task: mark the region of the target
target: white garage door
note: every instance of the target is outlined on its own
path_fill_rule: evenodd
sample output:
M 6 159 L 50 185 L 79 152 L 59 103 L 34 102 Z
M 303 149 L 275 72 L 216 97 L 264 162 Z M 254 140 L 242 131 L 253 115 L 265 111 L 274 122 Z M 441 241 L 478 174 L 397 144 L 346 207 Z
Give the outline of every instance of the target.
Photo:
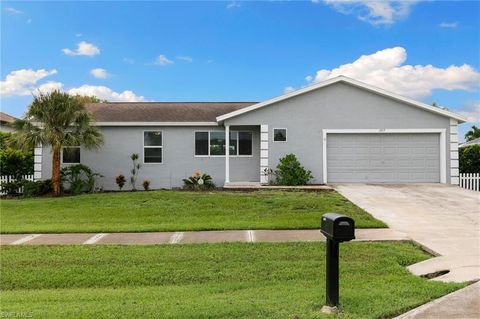
M 327 179 L 329 183 L 347 182 L 370 183 L 401 183 L 440 182 L 440 165 L 439 134 L 431 133 L 370 134 L 327 134 Z

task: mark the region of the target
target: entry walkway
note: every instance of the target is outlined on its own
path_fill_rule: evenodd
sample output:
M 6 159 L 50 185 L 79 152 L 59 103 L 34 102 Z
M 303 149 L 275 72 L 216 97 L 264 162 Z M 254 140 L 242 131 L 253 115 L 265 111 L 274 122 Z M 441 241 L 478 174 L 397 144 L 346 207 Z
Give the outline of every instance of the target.
M 0 235 L 0 245 L 64 245 L 71 244 L 75 245 L 110 244 L 141 245 L 164 244 L 201 243 L 244 242 L 281 242 L 304 241 L 322 241 L 326 239 L 318 230 L 249 230 L 215 231 L 170 232 L 115 233 L 78 233 L 56 234 L 22 234 Z M 405 234 L 391 229 L 356 229 L 356 241 L 404 241 L 411 240 Z

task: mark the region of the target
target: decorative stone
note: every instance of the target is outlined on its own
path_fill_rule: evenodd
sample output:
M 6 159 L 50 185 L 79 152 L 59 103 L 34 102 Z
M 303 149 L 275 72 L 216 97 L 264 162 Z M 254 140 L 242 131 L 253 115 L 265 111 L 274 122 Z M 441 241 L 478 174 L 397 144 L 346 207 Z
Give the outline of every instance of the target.
M 321 312 L 327 314 L 334 314 L 339 312 L 339 310 L 335 305 L 334 307 L 325 305 L 321 308 Z

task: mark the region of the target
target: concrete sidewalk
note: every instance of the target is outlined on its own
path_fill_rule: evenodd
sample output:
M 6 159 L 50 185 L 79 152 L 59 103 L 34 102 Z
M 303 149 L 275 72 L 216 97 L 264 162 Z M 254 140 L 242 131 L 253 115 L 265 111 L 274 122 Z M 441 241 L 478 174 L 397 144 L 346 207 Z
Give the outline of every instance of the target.
M 171 232 L 113 233 L 77 233 L 55 234 L 22 234 L 0 235 L 0 245 L 61 245 L 74 244 L 72 245 L 105 244 L 143 245 L 162 244 L 205 243 L 238 242 L 281 242 L 304 241 L 322 241 L 326 239 L 318 230 L 249 230 L 215 231 Z M 391 229 L 356 229 L 356 241 L 406 241 L 411 239 L 404 234 Z
M 480 281 L 463 289 L 459 290 L 414 309 L 393 319 L 439 319 L 443 318 L 448 319 L 476 319 L 480 318 Z

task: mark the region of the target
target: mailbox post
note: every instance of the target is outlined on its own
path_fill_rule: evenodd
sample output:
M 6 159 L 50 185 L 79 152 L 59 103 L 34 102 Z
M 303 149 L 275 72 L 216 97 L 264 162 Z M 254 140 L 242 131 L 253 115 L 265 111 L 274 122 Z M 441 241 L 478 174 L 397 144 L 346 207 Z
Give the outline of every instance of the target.
M 355 228 L 354 220 L 344 215 L 333 213 L 327 213 L 322 216 L 321 227 L 321 233 L 327 238 L 326 245 L 326 301 L 327 309 L 322 309 L 322 311 L 330 312 L 339 305 L 339 243 L 346 241 L 349 241 L 355 238 L 354 232 Z

